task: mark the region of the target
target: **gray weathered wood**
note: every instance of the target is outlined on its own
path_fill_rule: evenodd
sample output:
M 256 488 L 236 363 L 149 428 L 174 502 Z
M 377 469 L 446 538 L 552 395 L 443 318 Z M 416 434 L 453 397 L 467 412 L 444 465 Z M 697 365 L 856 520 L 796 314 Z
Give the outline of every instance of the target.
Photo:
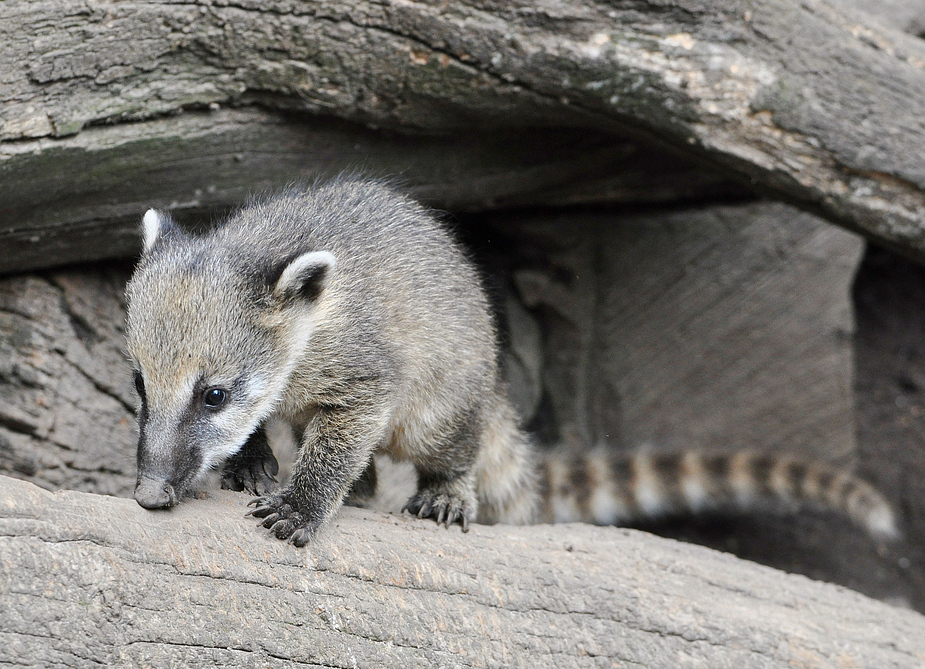
M 317 120 L 306 122 L 254 109 L 187 112 L 167 119 L 86 129 L 74 136 L 40 142 L 45 148 L 33 154 L 24 141 L 0 149 L 0 273 L 137 253 L 140 214 L 150 207 L 169 209 L 185 222 L 207 220 L 225 208 L 297 182 L 353 170 L 397 179 L 415 196 L 445 209 L 476 210 L 529 203 L 564 204 L 595 200 L 650 202 L 741 192 L 740 188 L 713 173 L 698 170 L 670 154 L 649 150 L 621 139 L 573 129 L 537 138 L 529 131 L 484 131 L 475 143 L 469 135 L 397 137 L 340 122 Z
M 615 212 L 569 212 L 502 217 L 496 224 L 515 249 L 513 277 L 522 301 L 539 315 L 545 338 L 543 384 L 555 422 L 557 440 L 575 447 L 602 442 L 628 449 L 779 449 L 849 465 L 855 455 L 851 285 L 862 251 L 861 238 L 784 204 L 761 203 L 630 214 Z
M 585 526 L 475 527 L 467 535 L 413 519 L 346 508 L 317 542 L 302 550 L 279 542 L 244 518 L 246 496 L 227 493 L 189 502 L 165 513 L 145 511 L 131 501 L 73 492 L 49 493 L 27 483 L 0 477 L 0 630 L 4 663 L 13 666 L 245 666 L 408 667 L 704 667 L 733 669 L 849 666 L 905 669 L 925 663 L 925 618 L 836 587 L 785 574 L 712 551 L 627 530 Z
M 912 36 L 864 21 L 864 15 L 822 0 L 734 2 L 663 0 L 621 6 L 588 0 L 435 3 L 400 0 L 372 3 L 355 1 L 119 2 L 70 3 L 11 0 L 0 5 L 0 154 L 7 248 L 28 246 L 30 238 L 66 259 L 65 243 L 84 235 L 94 243 L 75 246 L 74 259 L 86 258 L 107 239 L 102 230 L 124 231 L 124 215 L 151 201 L 137 165 L 152 163 L 179 180 L 208 171 L 210 151 L 175 113 L 217 105 L 305 112 L 387 129 L 459 137 L 449 150 L 462 152 L 461 143 L 477 144 L 493 130 L 548 128 L 535 136 L 554 136 L 565 128 L 585 128 L 653 141 L 730 170 L 764 191 L 816 210 L 832 220 L 919 255 L 925 254 L 925 118 L 925 44 Z M 165 197 L 210 206 L 230 204 L 255 181 L 250 169 L 240 169 L 217 185 L 200 175 L 186 192 Z M 236 155 L 261 163 L 258 138 L 247 123 L 220 141 L 218 163 Z M 73 201 L 67 188 L 77 172 L 95 189 L 66 238 L 53 238 Z M 543 185 L 526 175 L 514 199 L 544 202 Z M 121 162 L 111 147 L 137 132 L 139 139 Z M 587 190 L 583 197 L 607 197 L 607 187 Z M 256 179 L 262 184 L 278 173 L 267 167 Z M 455 173 L 461 181 L 485 172 L 480 169 Z M 13 268 L 41 262 L 35 252 Z M 118 234 L 112 244 L 123 254 L 127 245 Z M 575 181 L 572 173 L 552 180 L 559 185 Z M 244 153 L 229 151 L 237 138 L 243 141 Z M 513 194 L 499 186 L 490 197 Z M 420 171 L 426 175 L 435 163 L 426 160 Z M 516 173 L 530 172 L 515 159 Z M 402 163 L 385 160 L 391 172 Z M 459 193 L 444 187 L 447 200 Z M 305 164 L 290 155 L 286 163 Z
M 135 483 L 134 444 L 136 440 L 135 394 L 124 352 L 122 292 L 129 269 L 98 267 L 60 271 L 42 276 L 24 275 L 0 280 L 0 467 L 0 471 L 31 480 L 49 489 L 68 488 L 130 497 Z

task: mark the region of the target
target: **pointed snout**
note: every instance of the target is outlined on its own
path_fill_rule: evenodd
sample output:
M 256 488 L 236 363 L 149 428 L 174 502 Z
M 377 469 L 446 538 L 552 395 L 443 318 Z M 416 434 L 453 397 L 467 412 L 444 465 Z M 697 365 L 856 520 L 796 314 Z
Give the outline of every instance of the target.
M 140 476 L 134 492 L 134 496 L 139 505 L 147 509 L 155 509 L 171 507 L 177 503 L 177 495 L 173 486 L 165 480 L 152 478 L 145 476 Z

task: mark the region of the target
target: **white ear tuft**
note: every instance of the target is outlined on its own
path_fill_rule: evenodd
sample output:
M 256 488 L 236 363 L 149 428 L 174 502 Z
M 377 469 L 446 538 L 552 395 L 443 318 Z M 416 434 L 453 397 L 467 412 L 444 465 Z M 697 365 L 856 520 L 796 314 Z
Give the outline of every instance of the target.
M 143 218 L 143 244 L 144 252 L 148 252 L 152 249 L 158 238 L 162 236 L 164 228 L 170 224 L 169 218 L 154 209 L 149 209 L 145 214 Z
M 321 291 L 328 273 L 336 265 L 336 257 L 328 251 L 313 251 L 302 254 L 291 261 L 282 272 L 274 287 L 274 292 L 281 297 L 288 298 L 300 296 L 313 300 L 317 298 Z

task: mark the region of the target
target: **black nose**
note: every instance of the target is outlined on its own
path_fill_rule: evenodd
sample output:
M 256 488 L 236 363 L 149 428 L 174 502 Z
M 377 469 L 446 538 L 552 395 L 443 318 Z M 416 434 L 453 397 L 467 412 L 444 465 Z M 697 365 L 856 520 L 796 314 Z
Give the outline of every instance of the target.
M 155 479 L 144 476 L 139 478 L 135 489 L 134 496 L 139 505 L 147 509 L 153 509 L 164 508 L 172 506 L 176 503 L 176 495 L 173 486 L 165 480 L 161 479 Z

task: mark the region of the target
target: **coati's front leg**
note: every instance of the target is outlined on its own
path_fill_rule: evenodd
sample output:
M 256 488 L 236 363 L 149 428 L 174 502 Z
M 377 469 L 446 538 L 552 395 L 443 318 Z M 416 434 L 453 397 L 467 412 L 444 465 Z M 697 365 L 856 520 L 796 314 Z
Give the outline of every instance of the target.
M 378 407 L 373 410 L 368 404 L 362 408 L 325 408 L 318 411 L 312 418 L 305 429 L 298 458 L 294 464 L 290 484 L 278 493 L 259 497 L 251 502 L 256 507 L 248 514 L 263 519 L 261 525 L 270 529 L 281 540 L 288 540 L 296 546 L 302 546 L 309 542 L 319 529 L 331 519 L 341 506 L 353 483 L 363 476 L 373 452 L 382 440 L 387 424 L 387 414 Z
M 248 439 L 242 449 L 227 461 L 223 470 L 221 488 L 236 491 L 246 491 L 254 495 L 266 495 L 278 487 L 276 476 L 279 470 L 278 462 L 269 445 L 264 427 L 262 424 Z

